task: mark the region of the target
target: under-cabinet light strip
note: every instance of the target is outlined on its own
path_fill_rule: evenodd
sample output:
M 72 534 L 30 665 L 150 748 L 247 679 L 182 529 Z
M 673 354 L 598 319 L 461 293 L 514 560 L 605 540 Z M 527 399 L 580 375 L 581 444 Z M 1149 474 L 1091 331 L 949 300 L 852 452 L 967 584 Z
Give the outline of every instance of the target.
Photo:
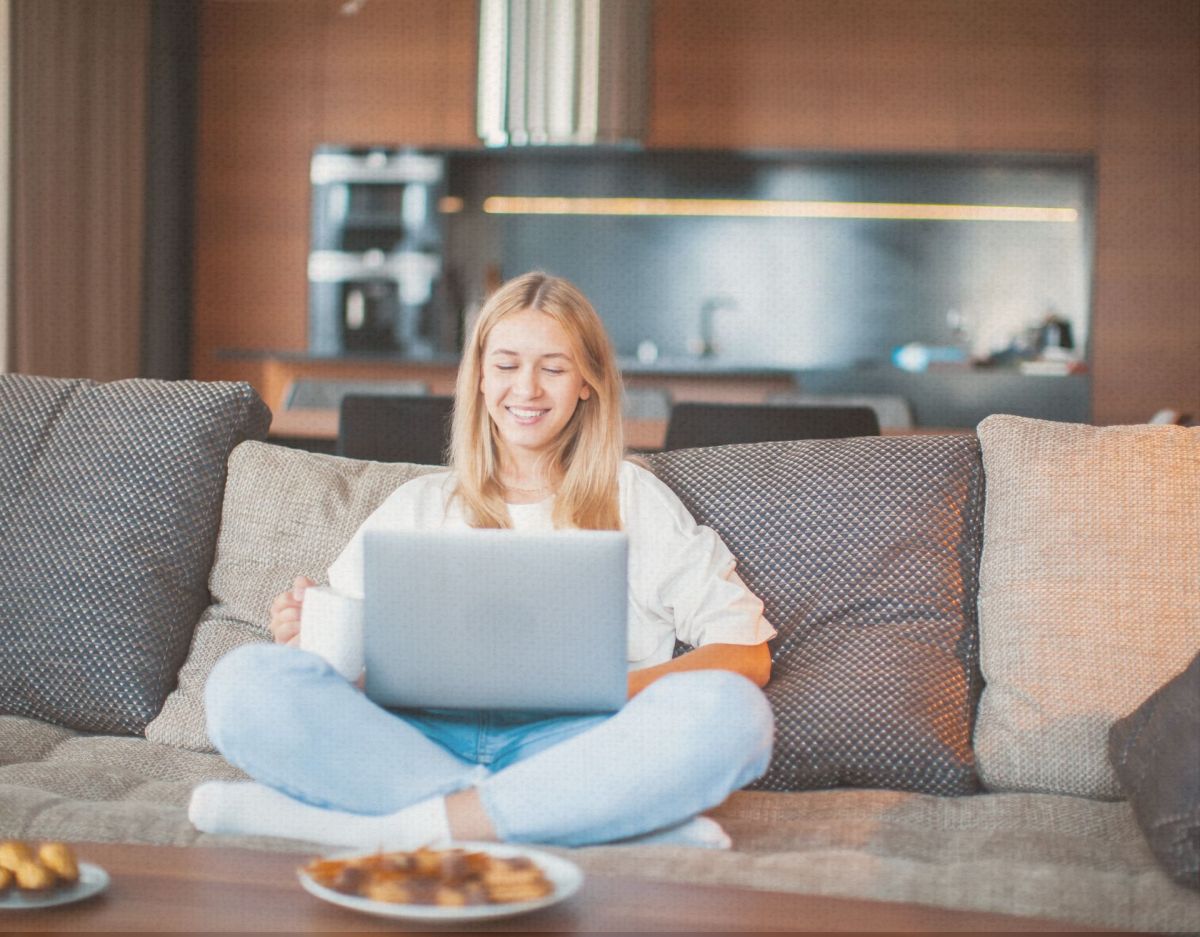
M 1024 206 L 819 201 L 657 198 L 607 198 L 492 196 L 484 200 L 483 212 L 491 214 L 736 217 L 874 219 L 889 220 L 974 221 L 1002 221 L 1072 223 L 1078 221 L 1078 210 L 1071 208 Z

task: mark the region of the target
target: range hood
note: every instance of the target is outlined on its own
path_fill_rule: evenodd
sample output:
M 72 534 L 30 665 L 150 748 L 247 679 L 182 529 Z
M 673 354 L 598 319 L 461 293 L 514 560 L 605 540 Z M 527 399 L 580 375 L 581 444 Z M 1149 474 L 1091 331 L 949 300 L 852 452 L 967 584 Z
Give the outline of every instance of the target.
M 486 146 L 637 144 L 645 138 L 648 107 L 648 68 L 651 22 L 651 0 L 480 0 L 477 117 L 477 132 Z

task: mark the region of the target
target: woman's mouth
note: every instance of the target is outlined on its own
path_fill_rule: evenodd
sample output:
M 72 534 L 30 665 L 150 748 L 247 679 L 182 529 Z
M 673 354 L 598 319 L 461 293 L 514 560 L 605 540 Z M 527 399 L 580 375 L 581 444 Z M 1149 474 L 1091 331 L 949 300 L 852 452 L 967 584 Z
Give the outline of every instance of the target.
M 529 424 L 534 422 L 544 415 L 548 411 L 545 409 L 522 408 L 509 406 L 505 409 L 520 423 L 525 424 Z

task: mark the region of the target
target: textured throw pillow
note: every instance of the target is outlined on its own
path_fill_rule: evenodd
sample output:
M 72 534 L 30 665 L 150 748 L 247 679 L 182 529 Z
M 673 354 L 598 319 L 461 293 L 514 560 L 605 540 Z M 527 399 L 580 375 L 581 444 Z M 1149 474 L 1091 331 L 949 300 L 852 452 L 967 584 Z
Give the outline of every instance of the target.
M 196 628 L 186 660 L 178 676 L 178 686 L 144 733 L 149 740 L 200 751 L 214 750 L 207 735 L 203 701 L 204 685 L 215 662 L 239 644 L 271 640 L 266 628 L 272 597 L 290 587 L 297 574 L 324 582 L 326 570 L 371 511 L 399 485 L 435 467 L 366 462 L 304 452 L 268 444 L 248 441 L 235 449 L 230 458 L 219 537 L 208 586 L 213 599 Z
M 1121 788 L 1130 801 L 1138 823 L 1156 856 L 1173 880 L 1200 890 L 1200 654 L 1196 656 L 1186 670 L 1154 693 L 1137 710 L 1111 726 L 1107 749 Z
M 815 440 L 675 451 L 648 458 L 659 477 L 676 491 L 698 521 L 715 529 L 734 553 L 742 579 L 764 602 L 766 616 L 780 634 L 772 641 L 773 675 L 765 690 L 776 716 L 775 752 L 767 774 L 754 786 L 769 790 L 796 790 L 848 785 L 959 795 L 978 789 L 971 743 L 972 716 L 979 690 L 974 603 L 980 536 L 982 480 L 977 444 L 971 435 Z
M 992 789 L 1054 792 L 1106 798 L 1121 796 L 1105 751 L 1110 726 L 1185 666 L 1200 645 L 1200 430 L 1169 426 L 1095 427 L 994 415 L 978 425 L 986 477 L 986 508 L 979 597 L 981 664 L 985 681 L 974 742 L 982 781 Z
M 194 625 L 209 600 L 206 584 L 216 539 L 228 454 L 242 439 L 265 436 L 271 413 L 247 384 L 129 380 L 110 383 L 4 375 L 0 383 L 0 712 L 28 716 L 86 731 L 137 735 L 159 711 L 186 653 Z

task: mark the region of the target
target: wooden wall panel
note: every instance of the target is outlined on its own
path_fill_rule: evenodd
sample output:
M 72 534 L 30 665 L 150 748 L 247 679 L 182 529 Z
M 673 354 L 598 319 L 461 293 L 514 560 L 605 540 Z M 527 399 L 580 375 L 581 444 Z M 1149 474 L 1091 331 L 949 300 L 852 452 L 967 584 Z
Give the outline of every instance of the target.
M 718 0 L 657 0 L 655 5 L 651 144 L 659 146 L 736 148 L 748 146 L 840 150 L 957 151 L 967 149 L 1087 150 L 1093 141 L 1095 122 L 1094 63 L 1088 0 L 993 0 L 983 3 L 954 0 L 755 0 L 734 5 Z
M 446 5 L 447 33 L 443 67 L 447 83 L 444 103 L 443 138 L 444 145 L 467 148 L 480 148 L 482 145 L 476 133 L 476 71 L 478 44 L 477 0 L 457 0 Z
M 435 3 L 413 0 L 367 3 L 351 16 L 341 12 L 345 0 L 325 0 L 321 8 L 321 136 L 324 141 L 363 145 L 404 143 L 416 145 L 475 146 L 473 135 L 475 0 L 445 0 Z
M 10 370 L 10 259 L 10 216 L 11 178 L 10 165 L 11 145 L 10 92 L 0 93 L 0 374 Z M 11 62 L 11 0 L 0 0 L 0 84 L 5 88 L 10 88 Z
M 13 371 L 108 380 L 139 375 L 143 234 L 146 57 L 149 20 L 149 0 L 17 0 L 12 6 L 12 260 Z
M 310 192 L 309 160 L 318 138 L 319 57 L 321 4 L 316 0 L 290 0 L 286 2 L 206 2 L 200 9 L 199 101 L 193 351 L 193 375 L 202 378 L 230 375 L 215 359 L 219 349 L 303 349 L 306 343 L 307 265 Z
M 1200 5 L 1188 0 L 1161 0 L 1134 5 L 1106 0 L 1101 11 L 1099 42 L 1101 120 L 1098 135 L 1097 231 L 1093 337 L 1093 417 L 1098 423 L 1140 422 L 1165 406 L 1200 416 Z

